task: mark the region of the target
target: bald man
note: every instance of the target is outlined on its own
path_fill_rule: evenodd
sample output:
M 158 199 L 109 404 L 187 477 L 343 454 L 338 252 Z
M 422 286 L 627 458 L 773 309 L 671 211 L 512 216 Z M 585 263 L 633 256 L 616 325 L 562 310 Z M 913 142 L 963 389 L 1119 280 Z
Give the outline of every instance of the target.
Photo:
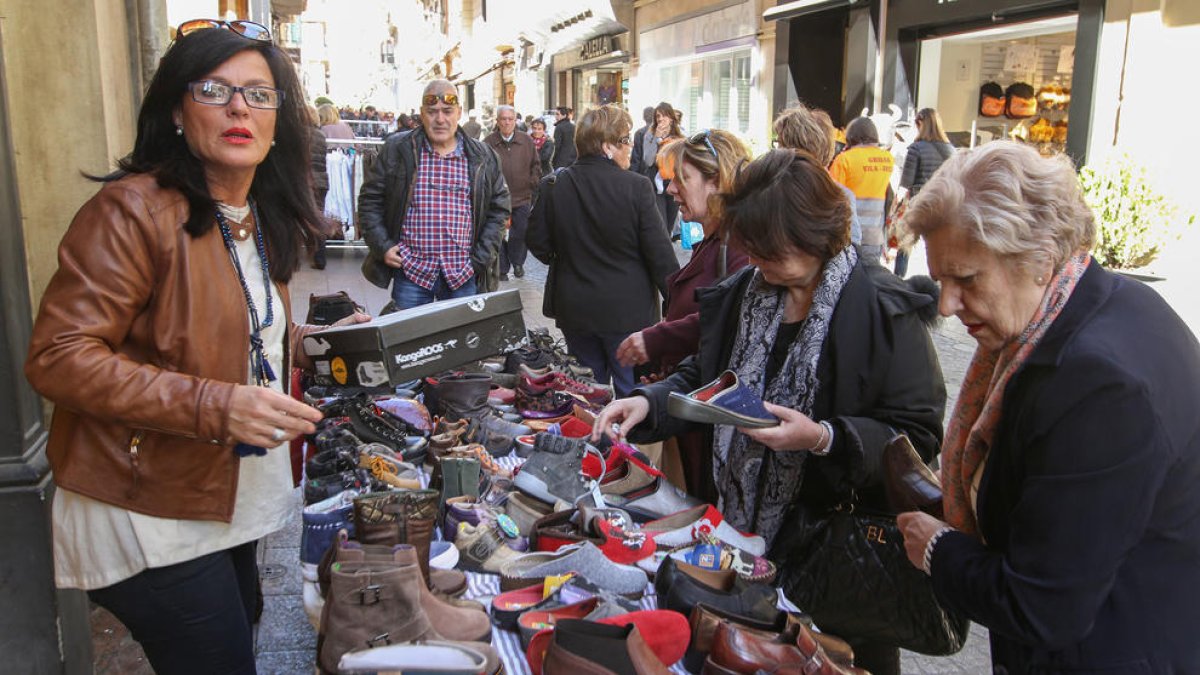
M 397 309 L 406 309 L 438 300 L 462 297 L 496 290 L 498 283 L 498 256 L 503 230 L 510 217 L 510 196 L 497 155 L 491 148 L 465 134 L 458 126 L 463 111 L 454 85 L 447 80 L 434 80 L 426 85 L 420 104 L 420 127 L 388 136 L 378 159 L 367 174 L 359 196 L 359 209 L 362 231 L 370 252 L 362 267 L 365 278 L 383 289 L 391 285 L 391 295 Z

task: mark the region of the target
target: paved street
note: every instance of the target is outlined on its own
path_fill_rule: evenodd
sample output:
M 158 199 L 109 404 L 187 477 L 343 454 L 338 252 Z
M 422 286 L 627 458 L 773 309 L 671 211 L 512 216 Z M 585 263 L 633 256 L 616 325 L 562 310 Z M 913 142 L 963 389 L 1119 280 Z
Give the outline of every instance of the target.
M 266 539 L 260 553 L 266 603 L 262 622 L 257 631 L 256 648 L 260 673 L 287 675 L 310 672 L 314 659 L 316 638 L 303 612 L 298 552 L 301 500 L 297 490 L 295 517 L 288 527 Z M 306 267 L 298 273 L 291 284 L 294 315 L 301 321 L 306 313 L 309 294 L 321 294 L 344 290 L 375 314 L 388 300 L 388 293 L 367 283 L 358 271 L 364 252 L 349 250 L 330 250 L 327 270 L 317 271 Z M 903 673 L 910 674 L 982 673 L 991 670 L 986 630 L 973 625 L 969 642 L 960 653 L 951 657 L 931 657 L 906 653 L 903 657 Z M 138 673 L 140 650 L 126 637 L 118 624 L 98 609 L 93 619 L 98 673 Z M 950 399 L 946 410 L 950 410 L 975 345 L 957 320 L 943 320 L 933 334 Z M 542 293 L 546 268 L 530 257 L 524 279 L 502 282 L 502 288 L 517 288 L 521 292 L 527 326 L 554 326 L 541 315 Z M 1194 287 L 1195 276 L 1179 269 L 1176 276 L 1155 286 L 1169 299 L 1183 297 L 1182 288 Z M 909 270 L 914 274 L 925 273 L 924 255 L 917 250 Z M 677 249 L 681 262 L 689 253 Z M 150 672 L 142 660 L 140 672 Z

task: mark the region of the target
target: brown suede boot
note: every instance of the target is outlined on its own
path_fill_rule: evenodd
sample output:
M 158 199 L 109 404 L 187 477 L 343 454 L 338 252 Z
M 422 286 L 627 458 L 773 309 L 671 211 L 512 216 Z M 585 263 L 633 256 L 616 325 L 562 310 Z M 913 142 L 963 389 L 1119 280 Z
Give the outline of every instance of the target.
M 466 591 L 466 576 L 456 570 L 430 570 L 428 563 L 430 546 L 439 503 L 439 494 L 433 490 L 397 490 L 385 492 L 369 493 L 353 499 L 357 540 L 364 545 L 373 544 L 391 546 L 398 544 L 410 544 L 416 548 L 423 577 L 430 583 L 432 589 L 455 597 Z
M 440 639 L 441 635 L 434 629 L 423 608 L 422 595 L 424 587 L 418 566 L 392 563 L 363 563 L 341 563 L 331 571 L 329 596 L 322 612 L 321 633 L 318 648 L 318 662 L 323 671 L 335 673 L 341 656 L 349 651 L 405 642 Z
M 395 560 L 395 552 L 397 545 L 372 545 L 349 541 L 347 530 L 339 530 L 334 543 L 323 556 L 318 566 L 318 581 L 321 597 L 327 597 L 329 589 L 332 568 L 337 562 L 376 562 L 387 563 Z M 483 604 L 454 597 L 465 592 L 467 587 L 466 577 L 461 571 L 437 569 L 431 568 L 431 577 L 423 579 L 434 594 L 449 604 L 456 606 L 484 610 Z M 415 556 L 409 562 L 418 563 Z

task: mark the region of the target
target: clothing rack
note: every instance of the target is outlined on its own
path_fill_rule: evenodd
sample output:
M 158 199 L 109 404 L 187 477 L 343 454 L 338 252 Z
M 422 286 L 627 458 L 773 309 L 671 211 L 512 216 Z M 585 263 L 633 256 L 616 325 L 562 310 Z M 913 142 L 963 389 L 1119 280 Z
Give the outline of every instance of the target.
M 366 249 L 367 245 L 361 238 L 361 230 L 358 223 L 357 210 L 357 195 L 353 195 L 350 201 L 351 217 L 351 224 L 360 238 L 354 239 L 331 239 L 326 242 L 326 248 L 349 249 Z M 355 150 L 361 152 L 365 147 L 381 146 L 385 143 L 383 139 L 358 138 L 354 139 L 340 139 L 326 138 L 327 150 Z M 351 165 L 350 184 L 352 188 L 356 181 L 355 168 Z
M 361 120 L 347 119 L 342 121 L 351 127 L 357 138 L 381 138 L 389 133 L 391 123 L 383 121 L 371 120 Z M 369 131 L 373 127 L 381 127 L 381 133 L 377 136 L 373 134 L 363 135 L 362 131 Z M 361 130 L 356 125 L 362 125 L 366 128 Z

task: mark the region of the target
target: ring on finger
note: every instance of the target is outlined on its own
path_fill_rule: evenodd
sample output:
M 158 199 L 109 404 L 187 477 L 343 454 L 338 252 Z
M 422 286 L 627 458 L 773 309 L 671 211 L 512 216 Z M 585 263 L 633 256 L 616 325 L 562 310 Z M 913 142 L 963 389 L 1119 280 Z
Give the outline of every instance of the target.
M 285 435 L 285 431 L 281 428 L 275 427 L 272 432 L 271 437 L 275 442 L 280 442 L 284 439 Z

